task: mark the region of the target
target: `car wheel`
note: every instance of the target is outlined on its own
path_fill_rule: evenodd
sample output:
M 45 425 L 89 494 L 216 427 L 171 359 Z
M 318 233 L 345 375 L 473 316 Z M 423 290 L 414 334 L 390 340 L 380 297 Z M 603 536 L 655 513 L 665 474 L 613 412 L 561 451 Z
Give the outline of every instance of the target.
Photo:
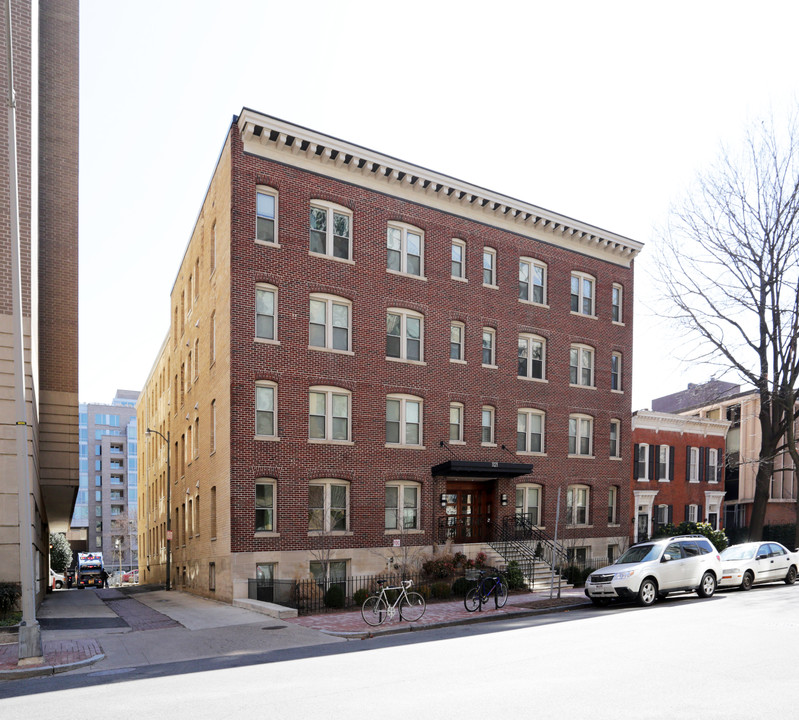
M 699 587 L 697 591 L 698 595 L 703 598 L 709 598 L 714 594 L 716 587 L 716 580 L 713 574 L 707 571 L 703 576 Z
M 609 606 L 611 602 L 611 598 L 602 598 L 592 597 L 591 602 L 596 606 L 601 607 L 605 607 Z
M 648 606 L 653 604 L 657 598 L 658 593 L 657 582 L 651 578 L 646 578 L 641 584 L 637 596 L 637 603 L 642 606 Z
M 797 574 L 797 570 L 795 566 L 791 566 L 789 569 L 787 574 L 784 580 L 787 585 L 792 585 L 796 582 Z
M 750 590 L 753 584 L 754 577 L 751 571 L 747 571 L 744 575 L 740 586 L 741 590 L 746 591 Z
M 58 580 L 55 583 L 56 590 L 57 589 L 61 589 L 63 586 L 62 582 Z

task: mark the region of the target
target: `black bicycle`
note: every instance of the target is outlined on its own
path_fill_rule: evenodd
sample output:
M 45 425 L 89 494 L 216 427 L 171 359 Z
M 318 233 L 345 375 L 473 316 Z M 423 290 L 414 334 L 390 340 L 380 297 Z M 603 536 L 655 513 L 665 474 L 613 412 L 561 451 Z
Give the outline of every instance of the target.
M 487 603 L 492 594 L 494 596 L 495 606 L 498 610 L 506 604 L 508 596 L 508 586 L 501 574 L 491 575 L 486 575 L 484 571 L 480 571 L 478 584 L 467 592 L 464 602 L 467 611 L 473 612 L 481 608 L 483 604 Z

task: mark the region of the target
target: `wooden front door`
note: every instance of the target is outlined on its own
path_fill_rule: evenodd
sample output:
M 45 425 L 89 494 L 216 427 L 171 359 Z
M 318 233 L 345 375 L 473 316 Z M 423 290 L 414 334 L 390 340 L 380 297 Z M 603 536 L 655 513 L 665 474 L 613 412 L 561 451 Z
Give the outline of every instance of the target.
M 457 543 L 484 542 L 491 539 L 491 526 L 492 502 L 494 491 L 494 483 L 466 482 L 448 482 L 446 488 L 446 505 L 444 509 L 447 520 L 447 537 Z

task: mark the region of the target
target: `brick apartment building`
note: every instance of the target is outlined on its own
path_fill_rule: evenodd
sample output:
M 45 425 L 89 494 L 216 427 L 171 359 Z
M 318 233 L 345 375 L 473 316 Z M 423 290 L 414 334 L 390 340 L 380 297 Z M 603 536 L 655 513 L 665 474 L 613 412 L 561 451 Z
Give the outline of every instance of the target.
M 22 574 L 20 537 L 32 540 L 35 603 L 43 599 L 49 571 L 49 532 L 67 532 L 78 487 L 78 142 L 79 20 L 77 0 L 11 0 L 14 85 L 16 102 L 16 150 L 18 183 L 22 313 L 26 415 L 21 419 L 15 410 L 14 323 L 11 280 L 12 249 L 8 112 L 0 114 L 0 260 L 0 581 L 27 584 Z M 31 528 L 21 527 L 16 439 L 20 420 L 26 422 L 31 516 Z M 6 9 L 3 3 L 3 31 L 0 35 L 0 83 L 4 100 L 8 95 Z
M 171 581 L 175 586 L 223 600 L 246 596 L 248 577 L 292 579 L 319 572 L 319 549 L 330 550 L 330 576 L 371 574 L 386 569 L 380 549 L 400 547 L 428 548 L 448 540 L 472 555 L 518 514 L 553 535 L 560 496 L 559 537 L 585 554 L 602 556 L 629 536 L 630 405 L 634 258 L 642 247 L 634 240 L 314 131 L 245 108 L 232 123 L 170 295 L 170 329 L 139 399 L 139 555 L 143 581 L 164 581 L 167 556 L 167 512 L 171 519 Z
M 707 522 L 719 530 L 723 523 L 723 502 L 725 494 L 725 440 L 730 421 L 688 417 L 668 413 L 639 410 L 632 414 L 632 481 L 630 487 L 631 507 L 634 514 L 631 520 L 632 542 L 649 539 L 659 527 L 671 523 L 678 526 L 682 521 Z

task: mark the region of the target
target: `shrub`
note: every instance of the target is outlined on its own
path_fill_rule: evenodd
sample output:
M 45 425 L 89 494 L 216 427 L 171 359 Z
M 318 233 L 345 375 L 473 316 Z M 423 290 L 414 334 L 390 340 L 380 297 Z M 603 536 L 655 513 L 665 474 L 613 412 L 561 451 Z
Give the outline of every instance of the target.
M 442 578 L 451 577 L 454 573 L 454 562 L 452 556 L 445 556 L 425 561 L 422 565 L 422 570 L 425 575 L 432 578 Z
M 326 592 L 324 600 L 327 607 L 339 609 L 344 607 L 346 598 L 344 589 L 339 584 L 332 584 Z
M 18 584 L 6 582 L 0 582 L 0 619 L 11 613 L 15 607 L 17 602 L 21 595 L 20 588 Z
M 509 562 L 506 569 L 505 574 L 509 590 L 519 590 L 525 588 L 525 583 L 523 574 L 519 566 L 518 562 L 514 560 Z
M 363 603 L 370 594 L 370 592 L 365 588 L 360 588 L 354 592 L 353 597 L 353 603 L 357 606 L 362 606 Z
M 722 552 L 729 544 L 729 540 L 723 530 L 714 530 L 710 524 L 705 522 L 696 523 L 690 522 L 683 522 L 676 526 L 672 524 L 667 524 L 663 526 L 653 535 L 653 539 L 660 537 L 688 534 L 699 534 L 708 538 L 715 547 L 717 551 Z
M 468 580 L 464 577 L 460 577 L 455 580 L 452 586 L 452 594 L 459 597 L 465 597 L 468 591 L 474 584 Z
M 485 568 L 487 560 L 487 556 L 485 552 L 479 551 L 474 561 L 474 566 L 477 568 Z
M 449 582 L 434 582 L 431 587 L 431 594 L 434 599 L 446 599 L 450 597 L 452 588 Z
M 428 585 L 419 585 L 413 589 L 420 594 L 426 601 L 430 599 L 431 595 L 431 587 Z
M 585 580 L 593 571 L 593 567 L 582 567 L 574 565 L 569 565 L 562 570 L 562 577 L 569 583 L 577 587 L 582 586 Z

